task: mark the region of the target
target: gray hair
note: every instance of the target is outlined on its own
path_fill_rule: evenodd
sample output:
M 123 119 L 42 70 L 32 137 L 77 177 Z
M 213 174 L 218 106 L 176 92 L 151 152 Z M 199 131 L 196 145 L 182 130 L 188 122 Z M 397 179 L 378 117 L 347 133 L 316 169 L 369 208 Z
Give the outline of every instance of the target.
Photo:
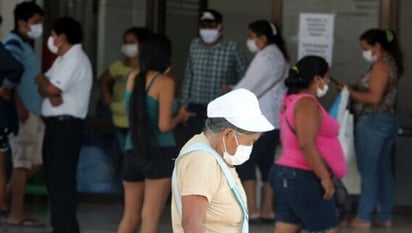
M 257 132 L 252 132 L 241 129 L 235 126 L 228 121 L 224 118 L 207 118 L 205 122 L 205 129 L 214 133 L 220 133 L 224 131 L 224 130 L 228 128 L 232 129 L 241 134 L 253 134 Z

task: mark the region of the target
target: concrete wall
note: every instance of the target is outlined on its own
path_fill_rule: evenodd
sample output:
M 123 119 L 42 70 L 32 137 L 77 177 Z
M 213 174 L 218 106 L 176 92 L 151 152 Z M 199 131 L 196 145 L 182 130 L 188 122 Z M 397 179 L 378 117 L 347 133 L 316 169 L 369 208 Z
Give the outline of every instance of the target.
M 404 60 L 405 72 L 400 81 L 398 100 L 398 111 L 400 118 L 401 122 L 401 126 L 406 127 L 412 127 L 412 105 L 410 101 L 411 97 L 412 79 L 411 80 L 412 74 L 412 43 L 410 42 L 412 37 L 412 29 L 411 25 L 412 19 L 412 1 L 404 0 L 400 0 L 399 11 L 399 34 L 401 47 L 404 55 Z
M 248 28 L 249 23 L 253 21 L 261 19 L 270 20 L 272 15 L 272 0 L 259 0 L 257 4 L 252 1 L 248 0 L 209 0 L 209 8 L 213 8 L 221 12 L 223 16 L 224 35 L 229 38 L 235 40 L 241 47 L 245 53 L 246 57 L 247 55 L 250 60 L 252 58 L 252 54 L 247 50 L 246 44 Z

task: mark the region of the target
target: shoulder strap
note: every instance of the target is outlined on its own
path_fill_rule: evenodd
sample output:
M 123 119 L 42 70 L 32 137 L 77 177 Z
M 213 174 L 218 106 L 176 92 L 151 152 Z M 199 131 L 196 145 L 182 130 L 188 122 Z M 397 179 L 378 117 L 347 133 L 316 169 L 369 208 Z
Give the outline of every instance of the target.
M 172 187 L 177 208 L 180 216 L 182 216 L 182 203 L 178 188 L 176 170 L 178 160 L 182 157 L 194 151 L 206 151 L 216 159 L 226 178 L 228 182 L 230 188 L 235 198 L 240 206 L 242 210 L 243 216 L 243 220 L 242 233 L 246 233 L 249 232 L 249 227 L 248 223 L 249 219 L 246 201 L 242 198 L 240 190 L 235 181 L 229 169 L 226 164 L 218 153 L 208 145 L 204 143 L 195 143 L 182 151 L 176 159 L 172 177 Z
M 156 79 L 161 76 L 161 73 L 158 72 L 154 74 L 153 77 L 150 82 L 146 89 L 146 93 L 147 91 L 148 93 L 151 88 Z

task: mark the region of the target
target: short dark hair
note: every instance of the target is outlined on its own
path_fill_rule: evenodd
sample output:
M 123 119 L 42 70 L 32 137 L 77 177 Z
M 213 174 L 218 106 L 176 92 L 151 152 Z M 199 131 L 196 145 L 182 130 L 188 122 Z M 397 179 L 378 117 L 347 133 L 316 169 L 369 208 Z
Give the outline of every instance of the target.
M 25 21 L 26 22 L 36 14 L 38 14 L 42 16 L 44 16 L 44 10 L 34 2 L 23 2 L 15 6 L 14 13 L 14 18 L 15 28 L 19 27 L 18 26 L 18 21 L 21 20 Z
M 83 40 L 83 33 L 82 28 L 80 23 L 71 17 L 66 16 L 64 17 L 58 18 L 55 22 L 52 27 L 52 31 L 53 31 L 58 35 L 64 34 L 66 36 L 67 42 L 73 45 L 74 44 L 78 44 L 82 42 Z

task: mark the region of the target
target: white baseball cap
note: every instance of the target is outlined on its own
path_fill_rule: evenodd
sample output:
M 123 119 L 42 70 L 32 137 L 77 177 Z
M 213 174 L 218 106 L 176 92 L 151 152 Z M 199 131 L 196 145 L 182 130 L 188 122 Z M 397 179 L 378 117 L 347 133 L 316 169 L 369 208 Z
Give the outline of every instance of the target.
M 274 127 L 267 119 L 262 113 L 259 104 L 258 100 L 255 94 L 250 91 L 246 89 L 241 88 L 232 91 L 215 99 L 208 104 L 207 109 L 207 114 L 208 118 L 223 118 L 235 126 L 243 130 L 251 132 L 264 132 L 274 130 Z

